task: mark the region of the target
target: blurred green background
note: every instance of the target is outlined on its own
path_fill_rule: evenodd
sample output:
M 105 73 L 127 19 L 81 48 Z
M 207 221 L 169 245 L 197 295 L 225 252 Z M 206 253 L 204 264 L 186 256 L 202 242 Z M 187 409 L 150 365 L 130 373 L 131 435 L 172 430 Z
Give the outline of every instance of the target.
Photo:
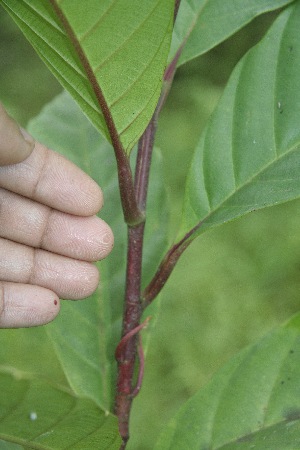
M 140 450 L 152 449 L 156 436 L 180 406 L 207 381 L 218 368 L 240 349 L 255 340 L 300 309 L 300 200 L 250 214 L 237 221 L 208 232 L 190 246 L 179 262 L 162 295 L 161 313 L 149 348 L 143 389 L 134 403 L 132 422 L 132 439 L 129 449 Z M 259 40 L 274 18 L 274 13 L 261 17 L 208 54 L 184 66 L 178 71 L 172 91 L 161 118 L 157 141 L 163 152 L 165 181 L 172 206 L 171 217 L 170 243 L 179 223 L 186 172 L 197 140 L 222 91 L 235 64 L 247 50 Z M 45 104 L 61 91 L 60 86 L 39 59 L 6 13 L 0 9 L 0 99 L 12 115 L 24 126 L 30 118 L 36 115 Z

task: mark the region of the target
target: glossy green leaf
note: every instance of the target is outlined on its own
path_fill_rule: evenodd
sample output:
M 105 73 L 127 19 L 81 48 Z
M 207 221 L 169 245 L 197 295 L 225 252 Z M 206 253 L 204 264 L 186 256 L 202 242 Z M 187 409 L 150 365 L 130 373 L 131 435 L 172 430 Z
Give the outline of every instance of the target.
M 155 450 L 184 450 L 188 448 L 192 450 L 206 449 L 217 450 L 248 450 L 252 449 L 261 450 L 294 450 L 300 448 L 300 403 L 299 388 L 300 366 L 300 313 L 286 324 L 243 351 L 228 363 L 216 374 L 208 385 L 202 389 L 187 402 L 170 422 L 156 445 Z
M 208 229 L 236 218 L 248 212 L 297 198 L 300 194 L 299 164 L 300 160 L 300 130 L 299 126 L 300 106 L 300 49 L 299 45 L 300 13 L 300 1 L 283 11 L 261 43 L 251 50 L 236 67 L 222 98 L 195 152 L 187 182 L 181 235 L 196 227 L 191 239 Z
M 173 34 L 170 55 L 170 60 L 174 56 L 176 52 L 185 41 L 186 43 L 179 61 L 180 65 L 208 51 L 232 35 L 260 14 L 278 9 L 291 3 L 294 0 L 243 0 L 239 1 L 233 0 L 181 0 L 181 3 L 176 22 Z
M 38 117 L 31 122 L 29 129 L 34 136 L 50 147 L 55 149 L 69 158 L 95 179 L 103 189 L 106 204 L 99 215 L 110 224 L 115 236 L 115 246 L 111 255 L 100 263 L 101 283 L 97 291 L 88 300 L 80 302 L 63 302 L 61 315 L 52 323 L 46 327 L 69 383 L 76 394 L 90 397 L 106 410 L 112 409 L 114 394 L 116 371 L 114 351 L 121 334 L 126 265 L 126 243 L 127 233 L 120 203 L 115 160 L 110 146 L 86 119 L 69 95 L 63 93 L 45 108 Z M 166 232 L 162 229 L 165 225 L 168 216 L 162 172 L 161 155 L 156 152 L 152 169 L 150 175 L 152 185 L 149 194 L 149 206 L 152 212 L 146 227 L 144 279 L 146 284 L 157 265 L 167 244 L 166 239 Z
M 11 15 L 40 56 L 67 91 L 68 90 L 97 129 L 109 139 L 108 120 L 114 129 L 128 154 L 143 132 L 151 118 L 159 97 L 171 39 L 173 16 L 173 0 L 139 1 L 115 0 L 74 2 L 73 0 L 54 0 L 47 2 L 36 0 L 0 0 L 0 2 Z M 105 111 L 111 118 L 104 119 Z
M 20 445 L 24 448 L 45 449 L 63 449 L 70 448 L 74 449 L 93 448 L 98 448 L 110 450 L 119 449 L 121 441 L 118 432 L 117 418 L 102 411 L 90 400 L 77 397 L 71 392 L 37 378 L 29 378 L 17 371 L 6 371 L 0 370 L 0 384 L 2 394 L 0 400 L 0 439 L 9 442 Z

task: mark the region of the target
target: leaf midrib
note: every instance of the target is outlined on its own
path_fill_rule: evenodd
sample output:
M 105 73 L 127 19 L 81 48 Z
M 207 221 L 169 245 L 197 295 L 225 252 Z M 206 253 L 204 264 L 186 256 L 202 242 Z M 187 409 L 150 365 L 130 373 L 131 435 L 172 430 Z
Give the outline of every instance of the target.
M 104 95 L 88 59 L 75 33 L 66 16 L 58 4 L 57 0 L 49 0 L 57 17 L 62 23 L 67 35 L 71 41 L 75 52 L 76 52 L 83 66 L 87 78 L 98 101 L 99 107 L 103 114 L 108 131 L 115 150 L 123 154 L 125 153 L 122 143 L 121 143 L 117 129 L 106 100 Z

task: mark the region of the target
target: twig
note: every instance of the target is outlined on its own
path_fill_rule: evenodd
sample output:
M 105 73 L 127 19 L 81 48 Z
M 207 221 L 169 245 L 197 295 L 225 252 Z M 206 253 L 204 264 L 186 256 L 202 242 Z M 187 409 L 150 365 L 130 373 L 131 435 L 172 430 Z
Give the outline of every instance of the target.
M 163 259 L 156 273 L 151 281 L 142 294 L 143 310 L 155 299 L 162 289 L 166 283 L 179 259 L 182 254 L 193 240 L 192 237 L 195 232 L 202 226 L 202 222 L 200 222 L 185 235 L 181 241 L 176 244 L 168 251 L 166 255 Z

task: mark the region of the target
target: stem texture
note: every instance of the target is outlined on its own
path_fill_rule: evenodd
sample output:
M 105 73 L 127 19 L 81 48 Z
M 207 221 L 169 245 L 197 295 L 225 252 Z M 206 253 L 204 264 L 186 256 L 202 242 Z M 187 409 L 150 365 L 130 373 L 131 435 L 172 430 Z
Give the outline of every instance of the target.
M 119 421 L 119 431 L 125 445 L 129 438 L 129 419 L 133 395 L 134 387 L 133 383 L 135 371 L 135 364 L 137 349 L 137 334 L 132 334 L 128 340 L 126 336 L 134 330 L 139 327 L 142 311 L 140 299 L 141 289 L 142 250 L 144 227 L 144 223 L 134 227 L 129 227 L 128 232 L 127 276 L 126 281 L 125 306 L 123 322 L 122 338 L 116 352 L 116 356 L 118 364 L 117 392 L 116 399 L 115 411 Z
M 141 288 L 142 272 L 142 256 L 145 221 L 145 216 L 150 168 L 158 117 L 170 90 L 175 72 L 177 62 L 183 47 L 181 47 L 177 52 L 173 60 L 167 68 L 164 75 L 164 82 L 161 95 L 152 118 L 139 141 L 134 184 L 135 199 L 140 218 L 136 225 L 128 226 L 128 245 L 125 302 L 123 320 L 122 337 L 116 351 L 116 357 L 118 365 L 117 391 L 115 405 L 115 412 L 119 421 L 119 429 L 123 442 L 120 450 L 125 450 L 129 437 L 129 422 L 131 407 L 133 399 L 140 389 L 144 370 L 144 356 L 142 346 L 138 334 L 145 324 L 140 325 L 143 309 Z M 139 356 L 139 369 L 136 383 L 134 383 L 137 355 Z M 180 0 L 176 0 L 176 5 L 174 15 L 174 22 L 178 11 Z M 120 184 L 121 197 L 128 194 Z

